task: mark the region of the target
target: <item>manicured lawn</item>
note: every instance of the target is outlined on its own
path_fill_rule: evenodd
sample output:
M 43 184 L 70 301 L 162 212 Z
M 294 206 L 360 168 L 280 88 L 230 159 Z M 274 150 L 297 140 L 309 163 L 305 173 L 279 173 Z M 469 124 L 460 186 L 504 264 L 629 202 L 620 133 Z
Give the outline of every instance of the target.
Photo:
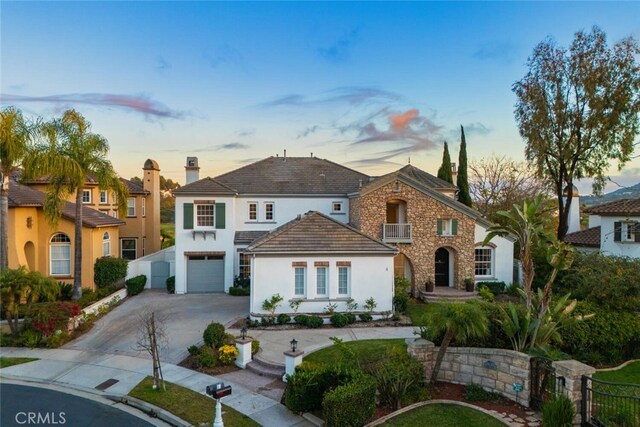
M 36 358 L 30 358 L 8 357 L 0 357 L 0 368 L 4 368 L 12 366 L 30 362 L 32 361 L 39 360 Z
M 411 300 L 408 306 L 408 315 L 414 325 L 418 325 L 423 316 L 435 305 L 433 304 L 428 304 Z
M 478 411 L 463 406 L 446 404 L 435 404 L 420 407 L 395 417 L 382 424 L 385 426 L 409 426 L 416 427 L 420 426 L 437 427 L 503 427 L 506 425 L 492 417 Z
M 395 347 L 406 354 L 406 345 L 403 339 L 377 339 L 375 340 L 363 340 L 346 342 L 345 344 L 355 352 L 357 358 L 362 365 L 368 365 L 384 359 L 388 351 Z M 332 346 L 319 350 L 310 354 L 304 358 L 305 361 L 318 363 L 331 364 L 341 363 L 342 357 L 342 352 L 333 344 Z
M 595 378 L 606 381 L 636 384 L 640 384 L 640 360 L 635 362 L 631 363 L 623 368 L 613 371 L 600 371 L 595 373 L 594 376 Z
M 150 403 L 164 409 L 196 426 L 203 424 L 210 425 L 213 421 L 214 416 L 215 400 L 178 385 L 167 382 L 165 382 L 167 391 L 163 392 L 152 389 L 153 381 L 152 377 L 147 377 L 136 386 L 128 395 Z M 260 425 L 248 417 L 223 404 L 223 421 L 225 426 L 234 427 L 249 427 L 258 426 Z

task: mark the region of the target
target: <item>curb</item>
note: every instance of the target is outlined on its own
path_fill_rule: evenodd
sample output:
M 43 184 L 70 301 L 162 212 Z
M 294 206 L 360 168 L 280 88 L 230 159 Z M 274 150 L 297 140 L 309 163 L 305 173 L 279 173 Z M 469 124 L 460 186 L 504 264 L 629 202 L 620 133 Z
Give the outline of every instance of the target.
M 633 359 L 625 362 L 619 365 L 614 367 L 608 368 L 597 369 L 596 372 L 607 372 L 619 370 L 634 362 L 640 362 L 640 359 Z

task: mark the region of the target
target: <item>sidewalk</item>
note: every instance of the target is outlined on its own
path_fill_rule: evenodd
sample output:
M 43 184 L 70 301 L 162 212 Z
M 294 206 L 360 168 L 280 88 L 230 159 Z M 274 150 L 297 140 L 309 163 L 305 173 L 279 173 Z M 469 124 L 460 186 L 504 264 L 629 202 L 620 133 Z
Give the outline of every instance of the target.
M 46 349 L 0 348 L 0 357 L 29 357 L 41 359 L 36 361 L 1 369 L 0 374 L 22 379 L 95 390 L 97 395 L 128 394 L 138 383 L 152 372 L 151 360 L 128 356 L 105 354 L 86 351 L 63 349 L 50 350 Z M 263 426 L 290 426 L 303 427 L 312 425 L 303 418 L 292 413 L 280 403 L 250 391 L 244 387 L 224 381 L 233 387 L 233 395 L 223 398 L 224 404 L 248 416 Z M 203 394 L 206 386 L 221 379 L 170 364 L 164 363 L 162 367 L 165 380 Z M 119 381 L 103 392 L 94 388 L 108 379 L 114 379 Z

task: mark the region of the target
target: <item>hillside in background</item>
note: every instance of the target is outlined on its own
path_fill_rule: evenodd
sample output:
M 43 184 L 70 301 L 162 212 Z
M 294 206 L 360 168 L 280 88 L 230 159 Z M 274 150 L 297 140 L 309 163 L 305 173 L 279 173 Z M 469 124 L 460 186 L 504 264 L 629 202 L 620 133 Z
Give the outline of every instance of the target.
M 640 183 L 629 187 L 622 188 L 612 192 L 606 194 L 602 196 L 580 196 L 580 200 L 581 204 L 588 206 L 596 205 L 604 203 L 621 199 L 636 198 L 640 198 Z

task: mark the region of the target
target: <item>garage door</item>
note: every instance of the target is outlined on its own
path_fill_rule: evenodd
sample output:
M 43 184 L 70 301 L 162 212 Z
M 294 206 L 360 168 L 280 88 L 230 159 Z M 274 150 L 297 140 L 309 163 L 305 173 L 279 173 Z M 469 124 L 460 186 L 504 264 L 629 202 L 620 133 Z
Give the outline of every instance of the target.
M 220 292 L 224 292 L 224 258 L 218 255 L 214 256 L 189 256 L 187 268 L 187 293 L 199 293 Z

